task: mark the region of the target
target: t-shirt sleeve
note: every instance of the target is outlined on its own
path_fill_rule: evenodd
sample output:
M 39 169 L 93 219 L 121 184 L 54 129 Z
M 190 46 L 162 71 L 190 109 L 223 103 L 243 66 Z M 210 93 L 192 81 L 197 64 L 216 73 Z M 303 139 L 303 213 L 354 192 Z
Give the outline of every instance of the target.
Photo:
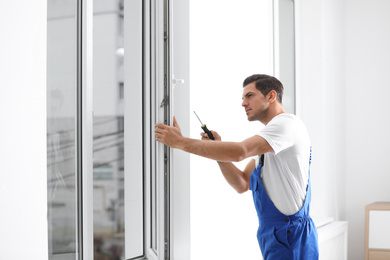
M 258 135 L 264 138 L 269 144 L 273 149 L 274 153 L 277 154 L 282 151 L 290 147 L 294 144 L 295 140 L 295 125 L 293 120 L 289 118 L 274 118 L 262 129 Z

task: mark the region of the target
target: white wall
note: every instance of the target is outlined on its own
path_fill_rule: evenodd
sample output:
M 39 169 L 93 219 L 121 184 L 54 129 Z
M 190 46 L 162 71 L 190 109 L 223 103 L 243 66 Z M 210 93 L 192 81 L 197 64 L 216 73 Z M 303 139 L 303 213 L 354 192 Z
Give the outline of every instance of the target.
M 311 174 L 312 180 L 312 203 L 311 212 L 313 217 L 332 217 L 336 219 L 343 219 L 345 174 L 345 75 L 345 71 L 344 8 L 343 1 L 335 0 L 328 1 L 322 0 L 302 0 L 297 2 L 298 21 L 298 46 L 297 64 L 298 80 L 297 84 L 298 90 L 298 114 L 305 122 L 311 137 L 313 150 Z
M 46 157 L 46 1 L 36 1 L 22 0 L 20 1 L 0 1 L 0 33 L 1 37 L 0 50 L 0 114 L 1 118 L 0 139 L 0 161 L 1 165 L 0 178 L 0 246 L 0 259 L 47 259 L 48 252 L 47 237 Z
M 390 170 L 386 164 L 390 153 L 387 148 L 390 143 L 390 123 L 388 113 L 390 106 L 387 100 L 390 93 L 390 84 L 386 77 L 390 69 L 390 34 L 388 30 L 390 19 L 386 12 L 390 9 L 390 2 L 383 0 L 368 1 L 364 0 L 327 1 L 323 0 L 299 0 L 298 5 L 299 18 L 298 22 L 299 44 L 298 65 L 300 114 L 308 126 L 313 145 L 313 165 L 312 169 L 313 189 L 312 214 L 326 215 L 349 222 L 348 247 L 348 259 L 364 259 L 364 207 L 375 201 L 389 201 Z
M 376 201 L 390 201 L 390 172 L 389 163 L 390 153 L 389 149 L 390 145 L 390 104 L 388 100 L 390 96 L 390 82 L 388 77 L 390 70 L 390 33 L 389 29 L 390 19 L 389 13 L 390 7 L 390 0 L 346 0 L 346 131 L 346 218 L 349 222 L 349 259 L 363 259 L 364 245 L 364 210 L 366 205 Z

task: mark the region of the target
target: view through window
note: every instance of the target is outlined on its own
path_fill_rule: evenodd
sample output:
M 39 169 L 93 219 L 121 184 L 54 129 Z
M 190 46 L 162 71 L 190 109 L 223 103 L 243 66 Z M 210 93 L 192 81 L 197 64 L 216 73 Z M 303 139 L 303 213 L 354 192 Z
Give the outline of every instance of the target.
M 76 153 L 77 127 L 76 123 L 77 117 L 77 87 L 76 83 L 77 73 L 77 0 L 66 1 L 48 0 L 47 37 L 47 174 L 48 230 L 49 259 L 76 259 L 79 251 L 78 234 L 78 212 L 77 165 Z
M 221 135 L 223 141 L 241 141 L 259 132 L 263 126 L 258 122 L 248 122 L 244 110 L 241 105 L 242 101 L 243 82 L 246 77 L 255 74 L 266 74 L 273 75 L 273 0 L 214 1 L 198 0 L 190 3 L 191 10 L 190 21 L 190 36 L 191 56 L 190 63 L 191 85 L 191 107 L 207 125 L 208 129 L 216 131 Z M 225 181 L 216 162 L 196 156 L 191 156 L 191 258 L 200 260 L 205 254 L 210 259 L 262 259 L 256 238 L 258 220 L 254 207 L 251 193 L 239 194 Z M 198 120 L 192 113 L 191 118 L 191 136 L 199 140 L 202 129 Z M 243 169 L 248 160 L 236 164 L 238 168 Z
M 125 229 L 124 208 L 124 110 L 123 48 L 123 1 L 113 0 L 94 0 L 93 31 L 93 108 L 94 112 L 93 135 L 93 149 L 94 153 L 93 170 L 93 181 L 94 255 L 94 259 L 111 260 L 124 259 L 125 250 L 124 227 Z

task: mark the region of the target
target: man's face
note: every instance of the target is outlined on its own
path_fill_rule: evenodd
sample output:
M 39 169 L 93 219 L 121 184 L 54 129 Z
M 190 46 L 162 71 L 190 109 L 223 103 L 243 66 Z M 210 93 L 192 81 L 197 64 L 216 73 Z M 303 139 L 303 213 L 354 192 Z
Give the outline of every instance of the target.
M 244 87 L 243 92 L 242 101 L 243 99 L 242 105 L 245 109 L 246 114 L 249 121 L 253 121 L 258 120 L 262 122 L 267 118 L 268 114 L 269 103 L 267 101 L 265 96 L 257 89 L 255 85 L 257 83 L 253 82 Z

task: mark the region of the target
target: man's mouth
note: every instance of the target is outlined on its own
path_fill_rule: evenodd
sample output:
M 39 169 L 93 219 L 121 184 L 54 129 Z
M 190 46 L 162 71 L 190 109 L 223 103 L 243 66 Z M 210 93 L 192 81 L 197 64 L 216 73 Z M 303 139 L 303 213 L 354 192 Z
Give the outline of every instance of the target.
M 247 113 L 252 109 L 249 108 L 245 108 L 245 112 Z

